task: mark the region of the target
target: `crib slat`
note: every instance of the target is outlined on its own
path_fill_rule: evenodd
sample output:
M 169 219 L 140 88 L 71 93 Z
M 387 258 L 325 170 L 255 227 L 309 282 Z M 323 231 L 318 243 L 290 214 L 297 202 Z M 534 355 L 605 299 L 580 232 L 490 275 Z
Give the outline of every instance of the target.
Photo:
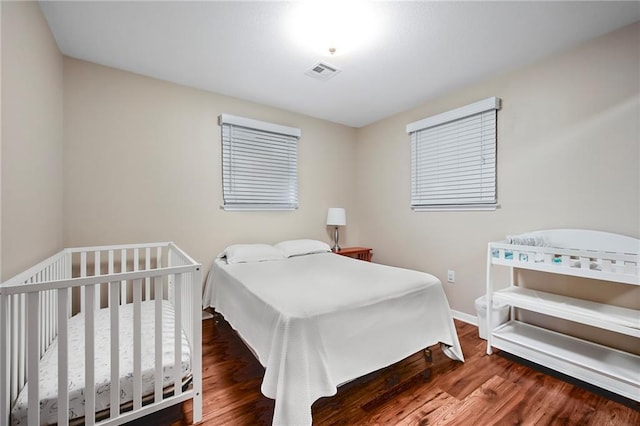
M 52 301 L 54 312 L 53 318 L 52 333 L 52 342 L 57 337 L 58 325 L 58 319 L 57 315 L 59 307 L 58 298 L 58 294 L 56 291 L 52 291 L 53 295 L 53 301 Z
M 40 356 L 42 356 L 47 346 L 48 331 L 47 327 L 48 307 L 49 309 L 48 296 L 48 292 L 43 290 L 40 294 L 40 304 L 39 308 L 40 312 Z M 49 271 L 45 270 L 43 276 L 44 281 L 48 281 L 48 272 Z
M 162 386 L 163 371 L 162 350 L 162 280 L 159 276 L 154 278 L 155 316 L 155 374 L 154 372 L 155 397 L 154 402 L 159 403 L 162 399 Z
M 127 266 L 127 250 L 125 249 L 121 249 L 121 267 L 120 269 L 122 273 L 126 272 Z M 122 280 L 121 283 L 121 299 L 122 303 L 125 303 L 126 299 L 126 280 Z
M 94 276 L 98 276 L 101 275 L 101 251 L 94 251 Z M 101 293 L 101 284 L 97 284 L 97 290 L 95 293 L 95 309 L 97 310 L 101 308 L 101 303 L 100 299 Z
M 133 397 L 134 411 L 142 407 L 142 396 L 141 351 L 141 330 L 142 326 L 141 321 L 141 302 L 142 296 L 141 279 L 133 280 L 133 320 L 134 344 L 133 348 L 134 352 L 133 375 Z
M 5 334 L 0 336 L 0 421 L 8 421 L 9 417 L 10 397 L 10 382 L 9 384 L 10 358 L 9 352 L 10 348 L 9 337 Z M 9 313 L 9 298 L 7 295 L 0 293 L 0 330 L 11 330 Z
M 44 326 L 42 332 L 44 336 L 44 344 L 42 350 L 43 353 L 49 345 L 51 336 L 51 326 L 53 322 L 51 318 L 55 315 L 52 309 L 52 301 L 53 291 L 43 291 L 44 302 L 43 317 Z
M 28 304 L 27 327 L 28 331 L 27 342 L 27 380 L 30 385 L 28 388 L 28 426 L 40 426 L 39 396 L 39 362 L 40 358 L 38 349 L 40 329 L 40 317 L 39 306 L 40 296 L 39 292 L 28 293 Z
M 190 304 L 191 298 L 191 285 L 192 273 L 180 274 L 183 276 L 181 293 L 183 302 L 181 303 L 182 311 L 181 317 L 183 330 L 184 330 L 188 339 L 192 336 L 192 325 L 190 320 L 191 316 Z
M 157 247 L 156 250 L 156 268 L 158 269 L 162 267 L 162 247 Z
M 69 254 L 65 257 L 65 274 L 64 278 L 69 280 L 72 276 L 72 256 L 73 255 Z M 71 291 L 69 292 L 68 293 L 68 310 L 67 314 L 68 318 L 70 318 L 72 314 L 72 302 L 73 292 Z
M 94 372 L 95 346 L 94 338 L 95 330 L 95 301 L 96 285 L 87 285 L 85 293 L 85 305 L 86 309 L 85 314 L 85 425 L 92 426 L 95 424 L 95 370 Z
M 18 339 L 18 353 L 21 354 L 18 358 L 17 375 L 19 383 L 26 383 L 26 332 L 26 294 L 21 294 L 17 296 L 18 304 L 18 321 L 19 321 L 17 329 Z
M 57 280 L 61 279 L 61 266 L 63 259 L 64 258 L 60 257 L 54 262 L 52 266 L 53 268 L 53 274 L 52 278 L 53 280 Z
M 45 326 L 44 330 L 45 336 L 44 342 L 43 353 L 49 345 L 51 341 L 52 337 L 52 332 L 51 328 L 54 322 L 55 312 L 53 309 L 53 305 L 52 301 L 55 291 L 44 291 L 45 301 L 45 309 L 44 322 Z M 53 264 L 48 268 L 48 274 L 47 281 L 55 279 L 55 269 Z
M 6 337 L 11 342 L 10 359 L 17 360 L 20 354 L 25 354 L 18 351 L 18 342 L 19 334 L 26 331 L 22 328 L 16 331 L 15 327 L 22 324 L 19 323 L 19 306 L 20 302 L 19 297 L 15 296 L 9 297 L 8 310 L 7 315 L 8 313 L 12 327 L 4 329 L 11 335 Z M 10 375 L 10 387 L 12 398 L 18 394 L 19 389 L 23 382 L 12 368 Z
M 174 377 L 174 395 L 178 395 L 182 393 L 181 355 L 182 355 L 181 340 L 181 334 L 182 326 L 181 322 L 182 314 L 182 280 L 183 274 L 175 274 L 174 301 L 175 316 L 174 325 L 174 369 L 173 373 Z
M 51 310 L 51 316 L 50 318 L 51 322 L 49 326 L 50 339 L 47 345 L 49 346 L 57 336 L 57 320 L 58 302 L 57 291 L 51 290 L 51 298 L 50 302 Z
M 47 330 L 47 334 L 45 350 L 51 343 L 54 337 L 54 332 L 53 327 L 55 324 L 56 311 L 54 307 L 54 303 L 56 291 L 47 291 L 47 316 L 46 320 Z
M 108 265 L 107 263 L 108 270 L 108 274 L 110 275 L 114 273 L 114 254 L 113 250 L 108 250 Z
M 39 328 L 40 341 L 38 353 L 39 353 L 40 357 L 43 355 L 45 346 L 44 337 L 45 339 L 45 329 L 44 318 L 45 314 L 44 309 L 45 301 L 43 292 L 38 292 L 39 306 L 38 304 L 39 315 L 39 319 L 40 323 Z
M 50 291 L 41 291 L 41 304 L 40 308 L 41 312 L 41 357 L 48 345 L 49 333 L 49 327 L 50 305 Z M 45 281 L 49 281 L 49 270 L 45 275 Z
M 87 277 L 87 261 L 86 252 L 80 252 L 80 277 Z M 85 299 L 86 301 L 85 292 L 85 286 L 80 287 L 80 296 L 81 312 L 86 312 Z
M 110 331 L 111 337 L 111 367 L 110 402 L 110 418 L 118 417 L 120 409 L 119 404 L 120 389 L 119 382 L 120 378 L 119 355 L 119 305 L 119 282 L 111 282 L 109 290 L 110 323 L 111 325 Z
M 69 288 L 57 289 L 59 302 L 58 313 L 58 402 L 58 408 L 57 412 L 58 416 L 58 425 L 66 425 L 68 421 L 69 400 L 68 399 L 68 330 L 67 326 L 68 298 Z
M 151 260 L 150 249 L 148 246 L 145 251 L 145 269 L 147 270 L 151 269 L 150 265 Z M 145 280 L 145 288 L 150 289 L 150 282 L 150 277 L 146 277 Z M 150 296 L 150 294 L 147 296 L 147 300 L 149 300 Z M 150 292 L 150 290 L 149 289 L 149 294 Z

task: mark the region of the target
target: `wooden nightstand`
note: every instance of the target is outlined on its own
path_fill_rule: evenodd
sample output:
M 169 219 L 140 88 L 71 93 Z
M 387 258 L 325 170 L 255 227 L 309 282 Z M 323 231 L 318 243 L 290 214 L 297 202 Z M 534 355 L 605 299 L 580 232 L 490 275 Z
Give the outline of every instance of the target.
M 360 247 L 346 247 L 339 250 L 335 252 L 337 254 L 362 260 L 371 262 L 372 248 Z

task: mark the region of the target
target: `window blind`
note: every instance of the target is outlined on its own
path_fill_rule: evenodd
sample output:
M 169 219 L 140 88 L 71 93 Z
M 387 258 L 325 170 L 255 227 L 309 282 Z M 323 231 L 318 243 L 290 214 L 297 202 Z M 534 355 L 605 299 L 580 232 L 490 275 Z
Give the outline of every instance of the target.
M 297 173 L 297 142 L 301 134 L 299 129 L 297 129 L 224 114 L 220 116 L 222 134 L 223 209 L 228 210 L 292 210 L 298 208 Z
M 414 210 L 438 210 L 495 209 L 497 202 L 496 179 L 496 129 L 498 98 L 491 98 L 474 104 L 409 124 L 407 130 L 411 136 L 411 205 Z

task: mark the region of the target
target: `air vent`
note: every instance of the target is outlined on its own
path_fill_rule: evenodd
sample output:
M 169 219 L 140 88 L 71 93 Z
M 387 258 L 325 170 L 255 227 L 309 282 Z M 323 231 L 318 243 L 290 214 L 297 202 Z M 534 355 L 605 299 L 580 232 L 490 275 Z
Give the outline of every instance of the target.
M 320 80 L 327 80 L 331 78 L 340 72 L 338 68 L 332 65 L 325 63 L 319 62 L 309 69 L 305 74 Z

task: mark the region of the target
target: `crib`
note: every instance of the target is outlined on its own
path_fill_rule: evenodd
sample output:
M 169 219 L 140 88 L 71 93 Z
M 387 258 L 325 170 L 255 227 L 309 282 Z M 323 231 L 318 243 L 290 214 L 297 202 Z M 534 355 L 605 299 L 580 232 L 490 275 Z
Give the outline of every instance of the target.
M 65 249 L 0 285 L 0 425 L 78 424 L 118 425 L 188 400 L 193 399 L 193 423 L 202 419 L 202 387 L 201 266 L 172 242 Z

